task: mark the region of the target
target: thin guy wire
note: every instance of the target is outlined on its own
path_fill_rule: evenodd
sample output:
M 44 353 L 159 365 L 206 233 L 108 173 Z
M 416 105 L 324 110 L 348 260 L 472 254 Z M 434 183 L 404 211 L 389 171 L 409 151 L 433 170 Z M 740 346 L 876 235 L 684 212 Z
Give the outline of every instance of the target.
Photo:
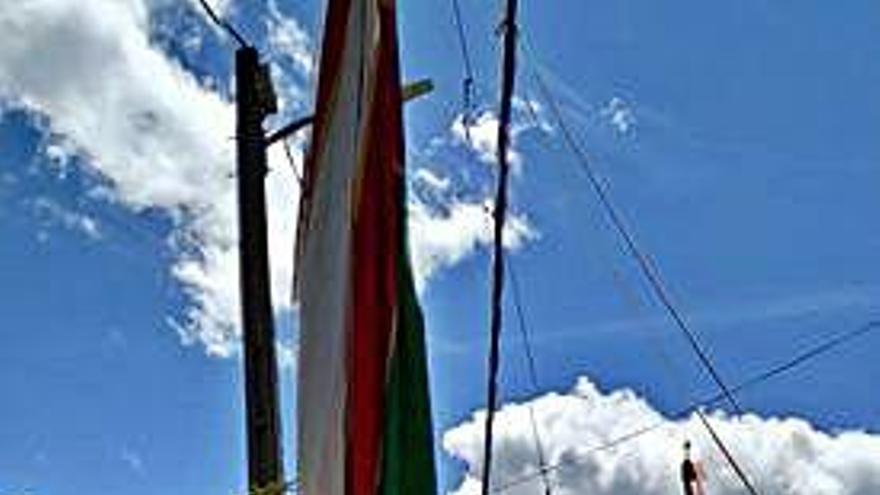
M 513 299 L 528 367 L 530 380 L 533 391 L 537 393 L 539 389 L 539 384 L 537 376 L 537 368 L 521 297 L 518 280 L 512 259 L 507 257 L 507 266 L 513 295 Z M 536 448 L 545 495 L 552 495 L 552 486 L 546 468 L 546 457 L 538 428 L 533 404 L 529 402 L 528 407 L 531 426 Z
M 729 392 L 728 388 L 720 376 L 711 360 L 698 341 L 696 335 L 672 301 L 659 275 L 633 237 L 618 210 L 594 170 L 587 155 L 573 135 L 562 115 L 557 102 L 540 74 L 532 65 L 536 82 L 554 117 L 566 143 L 577 159 L 581 169 L 585 174 L 613 226 L 624 242 L 627 252 L 637 263 L 655 295 L 686 338 L 689 344 L 718 387 L 724 392 L 727 399 L 738 415 L 744 412 L 736 400 Z M 531 53 L 527 43 L 523 43 L 528 57 Z
M 623 240 L 629 254 L 637 263 L 655 295 L 687 339 L 690 346 L 737 414 L 742 415 L 743 411 L 723 380 L 706 352 L 699 343 L 696 336 L 672 301 L 659 275 L 648 261 L 646 256 L 638 246 L 625 224 L 622 217 L 593 169 L 589 159 L 569 129 L 562 115 L 558 105 L 538 71 L 533 69 L 536 81 L 562 133 L 563 138 L 576 158 L 615 229 Z M 703 421 L 722 453 L 740 477 L 743 484 L 752 495 L 759 495 L 755 489 L 721 440 L 707 421 Z M 532 56 L 528 43 L 524 42 L 526 56 Z
M 684 382 L 681 371 L 676 365 L 674 361 L 660 345 L 651 347 L 660 357 L 663 364 L 672 378 L 679 395 L 685 404 L 690 401 Z M 696 413 L 700 422 L 709 434 L 711 439 L 716 445 L 724 457 L 726 462 L 731 465 L 738 478 L 739 476 L 745 477 L 745 473 L 741 470 L 729 451 L 711 425 L 708 419 L 700 409 L 696 409 Z M 627 290 L 629 297 L 622 293 L 621 296 L 630 307 L 634 314 L 638 314 L 641 307 L 640 301 L 637 295 L 628 285 L 625 280 L 616 269 L 612 266 L 613 277 L 620 291 Z

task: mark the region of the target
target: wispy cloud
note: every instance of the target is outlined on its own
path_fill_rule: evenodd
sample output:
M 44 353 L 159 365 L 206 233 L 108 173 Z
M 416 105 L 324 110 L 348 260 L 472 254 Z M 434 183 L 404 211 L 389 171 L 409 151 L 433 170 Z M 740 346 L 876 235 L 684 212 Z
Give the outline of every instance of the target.
M 102 239 L 102 233 L 98 221 L 92 216 L 66 208 L 48 197 L 38 197 L 29 201 L 31 208 L 36 216 L 42 232 L 41 239 L 48 240 L 49 232 L 53 227 L 59 227 L 78 232 L 90 240 L 94 241 Z
M 851 311 L 857 309 L 861 312 L 866 310 L 876 313 L 880 310 L 877 300 L 880 295 L 880 287 L 870 286 L 844 286 L 752 300 L 744 300 L 720 301 L 705 305 L 688 312 L 688 318 L 702 329 L 720 331 L 745 325 L 763 324 L 801 317 L 809 317 L 838 314 L 843 311 Z M 660 327 L 670 325 L 666 315 L 653 313 L 640 316 L 595 322 L 590 324 L 590 333 L 585 333 L 581 327 L 544 332 L 536 337 L 536 340 L 577 339 L 584 339 L 586 335 L 598 335 L 611 333 L 630 332 L 652 333 Z
M 139 475 L 144 475 L 146 472 L 143 458 L 139 453 L 132 449 L 124 446 L 120 453 L 120 460 L 134 472 Z
M 615 96 L 606 103 L 600 111 L 600 114 L 607 122 L 619 135 L 626 135 L 634 132 L 637 122 L 635 114 L 630 104 L 619 97 Z
M 268 34 L 269 49 L 272 57 L 280 58 L 286 58 L 294 64 L 300 73 L 307 77 L 311 77 L 314 71 L 315 55 L 312 41 L 305 29 L 296 19 L 283 14 L 276 0 L 270 0 L 268 4 L 269 12 L 266 22 L 266 27 Z

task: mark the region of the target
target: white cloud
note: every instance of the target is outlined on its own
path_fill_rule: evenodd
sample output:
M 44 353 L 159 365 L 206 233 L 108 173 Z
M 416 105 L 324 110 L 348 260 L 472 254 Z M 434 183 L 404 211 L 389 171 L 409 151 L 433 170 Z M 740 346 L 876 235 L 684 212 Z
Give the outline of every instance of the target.
M 463 116 L 456 118 L 451 127 L 452 134 L 456 142 L 472 149 L 480 160 L 490 164 L 495 163 L 497 151 L 497 137 L 499 122 L 498 118 L 492 111 L 485 111 L 472 118 L 470 122 L 466 122 Z M 512 145 L 508 148 L 508 159 L 511 165 L 518 167 L 522 160 L 520 155 Z M 515 134 L 512 135 L 511 145 L 515 142 Z
M 444 176 L 427 168 L 417 168 L 413 175 L 413 193 L 409 207 L 411 249 L 417 288 L 422 291 L 430 278 L 439 270 L 456 264 L 483 246 L 491 245 L 493 238 L 491 213 L 494 207 L 492 199 L 482 193 L 462 198 L 460 184 L 454 183 L 451 177 Z M 481 162 L 493 164 L 496 158 L 496 140 L 499 122 L 497 116 L 492 111 L 483 111 L 474 118 L 466 119 L 464 115 L 457 115 L 449 129 L 450 136 L 432 137 L 426 150 L 432 160 L 441 159 L 448 146 L 462 146 L 472 151 Z M 518 98 L 513 99 L 514 118 L 511 128 L 511 145 L 507 153 L 513 173 L 517 175 L 522 172 L 523 157 L 516 149 L 517 140 L 523 133 L 535 129 L 545 132 L 552 132 L 539 103 Z M 504 243 L 508 250 L 517 250 L 540 235 L 524 214 L 509 213 L 505 224 Z M 465 189 L 473 189 L 471 184 Z
M 518 118 L 514 123 L 513 127 L 515 135 L 529 130 L 536 129 L 547 134 L 552 134 L 554 129 L 547 117 L 544 105 L 535 99 L 517 96 L 513 96 L 512 103 L 514 109 L 518 114 Z
M 443 177 L 427 168 L 417 168 L 413 175 L 415 181 L 422 183 L 439 192 L 443 192 L 448 191 L 451 185 L 451 180 L 447 177 Z
M 207 5 L 219 16 L 222 18 L 228 15 L 232 2 L 231 0 L 206 0 Z M 206 23 L 220 34 L 222 29 L 214 24 L 212 20 L 201 4 L 200 0 L 189 0 L 191 7 L 202 15 Z M 179 0 L 148 0 L 151 4 L 159 6 L 175 2 Z M 225 36 L 225 32 L 221 34 Z
M 296 373 L 297 359 L 299 348 L 297 344 L 286 342 L 278 342 L 276 346 L 276 352 L 280 370 L 288 370 L 294 374 Z
M 499 119 L 496 113 L 490 110 L 486 110 L 467 118 L 463 115 L 457 116 L 450 128 L 454 144 L 465 146 L 474 152 L 479 160 L 485 163 L 492 164 L 496 162 Z M 516 148 L 519 139 L 523 133 L 532 130 L 537 130 L 547 133 L 552 133 L 553 129 L 545 115 L 544 107 L 538 101 L 528 100 L 517 96 L 512 99 L 513 117 L 510 127 L 510 144 L 508 150 L 508 159 L 514 171 L 518 173 L 521 169 L 523 159 L 521 154 Z
M 125 464 L 134 472 L 139 475 L 145 475 L 145 468 L 143 458 L 139 453 L 132 449 L 125 447 L 120 451 L 120 459 Z
M 266 22 L 270 52 L 275 56 L 288 58 L 304 76 L 312 76 L 314 69 L 314 53 L 310 38 L 301 24 L 295 19 L 284 15 L 279 8 L 276 0 L 270 0 L 268 4 L 269 15 Z
M 89 167 L 109 183 L 100 196 L 137 212 L 148 208 L 164 210 L 176 225 L 170 241 L 178 255 L 172 270 L 193 302 L 177 327 L 188 340 L 202 342 L 212 354 L 228 355 L 236 349 L 238 326 L 237 244 L 234 181 L 230 177 L 233 167 L 234 114 L 232 104 L 198 81 L 164 53 L 149 43 L 149 14 L 160 0 L 26 0 L 0 3 L 0 27 L 9 39 L 0 46 L 0 99 L 6 108 L 26 109 L 45 118 L 53 145 L 46 148 L 50 161 L 63 164 L 65 153 L 85 156 Z M 289 308 L 293 229 L 298 199 L 297 183 L 277 149 L 270 153 L 272 172 L 267 179 L 270 225 L 270 249 L 275 283 L 273 294 L 280 309 Z
M 423 289 L 428 279 L 440 269 L 454 265 L 476 250 L 479 246 L 492 244 L 493 235 L 491 219 L 492 203 L 488 200 L 471 202 L 467 201 L 451 201 L 440 209 L 433 209 L 417 198 L 409 202 L 409 228 L 412 257 L 417 287 Z M 535 239 L 538 235 L 525 216 L 510 214 L 505 224 L 504 243 L 509 250 L 519 249 L 528 241 Z
M 622 99 L 615 96 L 601 109 L 600 114 L 617 133 L 624 136 L 634 130 L 637 122 L 635 115 L 630 105 Z
M 71 210 L 62 206 L 50 198 L 44 197 L 38 197 L 30 201 L 30 205 L 43 229 L 58 226 L 80 233 L 90 240 L 98 240 L 102 238 L 102 232 L 96 219 L 89 215 Z M 48 233 L 44 234 L 43 239 L 47 239 Z
M 580 378 L 572 391 L 564 394 L 551 393 L 522 404 L 507 404 L 496 416 L 496 435 L 493 485 L 499 487 L 534 474 L 539 467 L 527 407 L 533 407 L 548 464 L 561 466 L 549 473 L 556 495 L 588 493 L 599 495 L 662 495 L 681 492 L 678 479 L 678 465 L 681 461 L 681 446 L 686 437 L 694 443 L 695 457 L 704 465 L 708 494 L 731 495 L 745 492 L 694 416 L 675 421 L 667 418 L 630 390 L 603 392 L 586 378 Z M 763 418 L 753 414 L 737 417 L 714 413 L 709 415 L 711 422 L 761 493 L 795 495 L 865 495 L 880 492 L 880 437 L 859 431 L 826 433 L 798 418 Z M 444 448 L 455 457 L 466 462 L 468 470 L 463 481 L 454 493 L 460 495 L 479 493 L 484 412 L 480 411 L 472 419 L 446 432 L 443 439 Z M 533 477 L 528 481 L 511 487 L 503 492 L 512 495 L 543 493 L 540 477 Z M 597 451 L 593 448 L 655 423 L 656 429 L 611 448 Z

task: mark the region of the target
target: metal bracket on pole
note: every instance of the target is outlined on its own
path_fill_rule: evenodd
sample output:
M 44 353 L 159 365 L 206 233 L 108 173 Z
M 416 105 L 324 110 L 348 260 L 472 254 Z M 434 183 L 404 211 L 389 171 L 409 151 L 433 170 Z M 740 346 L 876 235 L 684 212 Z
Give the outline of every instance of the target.
M 266 140 L 266 146 L 269 146 L 281 140 L 285 139 L 303 128 L 310 125 L 314 122 L 314 115 L 308 115 L 292 122 L 269 134 Z M 402 89 L 402 99 L 405 103 L 430 93 L 434 88 L 433 82 L 429 79 L 424 79 L 412 83 L 406 84 Z

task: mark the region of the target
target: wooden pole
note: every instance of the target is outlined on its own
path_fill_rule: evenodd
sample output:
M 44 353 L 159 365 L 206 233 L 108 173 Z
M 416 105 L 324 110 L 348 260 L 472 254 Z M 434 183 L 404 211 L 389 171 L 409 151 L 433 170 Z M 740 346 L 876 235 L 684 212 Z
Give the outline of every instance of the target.
M 265 117 L 275 111 L 274 97 L 264 66 L 260 65 L 257 51 L 250 46 L 236 50 L 237 144 L 237 162 L 241 301 L 242 309 L 249 493 L 254 494 L 278 494 L 282 489 L 284 479 L 280 437 L 281 432 L 277 376 L 278 376 L 270 289 L 265 192 L 265 177 L 267 171 L 265 137 L 262 125 Z

